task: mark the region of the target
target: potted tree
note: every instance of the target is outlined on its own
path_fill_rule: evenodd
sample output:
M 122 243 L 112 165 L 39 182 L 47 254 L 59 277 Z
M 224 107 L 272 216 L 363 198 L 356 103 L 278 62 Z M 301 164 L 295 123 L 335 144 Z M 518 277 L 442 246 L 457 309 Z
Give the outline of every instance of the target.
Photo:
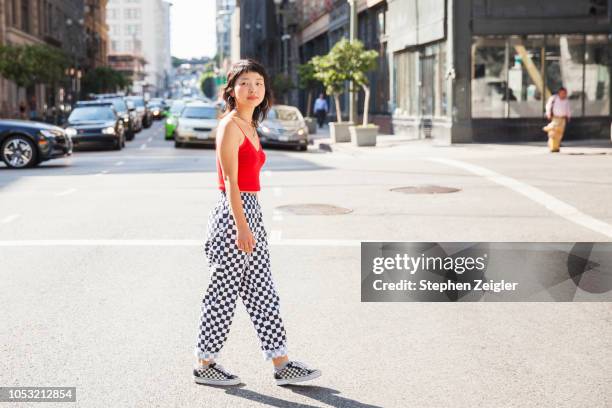
M 331 51 L 327 55 L 321 56 L 315 56 L 311 60 L 315 68 L 315 78 L 321 81 L 325 87 L 327 94 L 333 95 L 336 110 L 337 122 L 330 122 L 330 135 L 334 143 L 343 142 L 350 142 L 349 126 L 354 124 L 350 122 L 342 122 L 340 100 L 339 96 L 344 90 L 344 85 L 346 80 L 350 79 L 349 72 L 343 68 L 349 64 L 350 54 L 346 52 L 348 41 L 343 39 L 335 44 Z
M 365 50 L 362 41 L 356 40 L 350 45 L 351 51 L 350 50 L 351 57 L 347 69 L 355 86 L 361 86 L 365 94 L 363 112 L 363 120 L 361 125 L 348 126 L 352 142 L 358 146 L 375 146 L 379 128 L 379 126 L 368 123 L 368 116 L 370 93 L 369 83 L 366 73 L 375 69 L 378 56 L 377 50 Z
M 305 119 L 308 129 L 309 134 L 315 134 L 317 131 L 317 125 L 316 118 L 311 117 L 313 89 L 318 82 L 315 77 L 315 68 L 311 61 L 309 61 L 305 64 L 297 65 L 298 79 L 299 77 L 298 87 L 301 89 L 306 90 L 307 94 L 307 102 Z

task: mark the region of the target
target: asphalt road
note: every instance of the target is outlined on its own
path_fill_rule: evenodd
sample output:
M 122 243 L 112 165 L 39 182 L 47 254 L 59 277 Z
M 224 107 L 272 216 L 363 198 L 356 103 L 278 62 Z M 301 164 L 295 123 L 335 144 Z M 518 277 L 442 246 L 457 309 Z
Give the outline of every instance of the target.
M 77 406 L 284 407 L 440 407 L 507 406 L 604 407 L 612 405 L 612 303 L 361 303 L 360 298 L 360 241 L 612 241 L 612 156 L 607 149 L 572 148 L 559 155 L 548 155 L 542 145 L 471 145 L 437 147 L 425 142 L 411 142 L 360 149 L 345 147 L 328 154 L 311 147 L 306 153 L 267 149 L 260 198 L 270 239 L 271 261 L 288 337 L 290 357 L 322 369 L 323 376 L 303 386 L 278 387 L 273 383 L 271 363 L 262 361 L 255 332 L 241 301 L 219 363 L 240 375 L 244 385 L 227 389 L 197 385 L 190 378 L 200 303 L 209 278 L 202 249 L 207 217 L 218 196 L 213 149 L 175 149 L 171 141 L 163 141 L 162 122 L 140 133 L 121 152 L 77 152 L 70 158 L 47 162 L 35 169 L 18 170 L 0 169 L 0 386 L 77 386 Z M 283 205 L 324 204 L 351 210 L 339 215 L 299 215 L 281 210 Z M 431 185 L 459 188 L 457 193 L 420 195 L 396 193 L 392 187 Z

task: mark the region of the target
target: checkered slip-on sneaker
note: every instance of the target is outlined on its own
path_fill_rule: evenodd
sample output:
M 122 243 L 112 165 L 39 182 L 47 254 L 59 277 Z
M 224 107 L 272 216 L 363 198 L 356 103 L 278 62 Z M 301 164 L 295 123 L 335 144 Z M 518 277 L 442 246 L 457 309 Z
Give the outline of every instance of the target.
M 193 369 L 194 381 L 199 384 L 220 385 L 220 386 L 233 385 L 237 385 L 241 383 L 241 379 L 237 376 L 230 373 L 217 363 L 212 363 L 207 366 L 201 366 Z
M 321 371 L 317 369 L 313 369 L 309 368 L 304 364 L 297 361 L 289 361 L 281 370 L 275 370 L 274 376 L 277 385 L 284 385 L 311 380 L 317 378 L 321 375 Z

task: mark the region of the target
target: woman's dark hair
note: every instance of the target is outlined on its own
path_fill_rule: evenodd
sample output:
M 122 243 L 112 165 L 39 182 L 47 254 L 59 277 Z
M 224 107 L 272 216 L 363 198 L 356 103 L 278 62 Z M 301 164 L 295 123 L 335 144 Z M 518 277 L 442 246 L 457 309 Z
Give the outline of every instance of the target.
M 236 81 L 241 74 L 249 72 L 255 72 L 261 75 L 264 79 L 265 93 L 263 101 L 255 108 L 252 118 L 252 123 L 255 128 L 260 122 L 264 120 L 273 103 L 273 98 L 270 81 L 264 67 L 259 63 L 252 59 L 242 59 L 233 64 L 227 75 L 227 83 L 223 91 L 222 97 L 225 102 L 225 111 L 222 116 L 224 116 L 231 111 L 236 108 L 236 103 L 235 98 L 229 93 L 234 87 Z

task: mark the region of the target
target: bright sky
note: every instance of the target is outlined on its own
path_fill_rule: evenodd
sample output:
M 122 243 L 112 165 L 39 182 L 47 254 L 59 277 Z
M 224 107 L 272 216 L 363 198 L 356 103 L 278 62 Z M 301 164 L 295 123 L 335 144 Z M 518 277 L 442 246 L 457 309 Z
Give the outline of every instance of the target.
M 169 0 L 172 4 L 170 9 L 171 17 L 171 55 L 182 58 L 199 57 L 203 56 L 214 57 L 216 50 L 215 11 L 215 0 Z

